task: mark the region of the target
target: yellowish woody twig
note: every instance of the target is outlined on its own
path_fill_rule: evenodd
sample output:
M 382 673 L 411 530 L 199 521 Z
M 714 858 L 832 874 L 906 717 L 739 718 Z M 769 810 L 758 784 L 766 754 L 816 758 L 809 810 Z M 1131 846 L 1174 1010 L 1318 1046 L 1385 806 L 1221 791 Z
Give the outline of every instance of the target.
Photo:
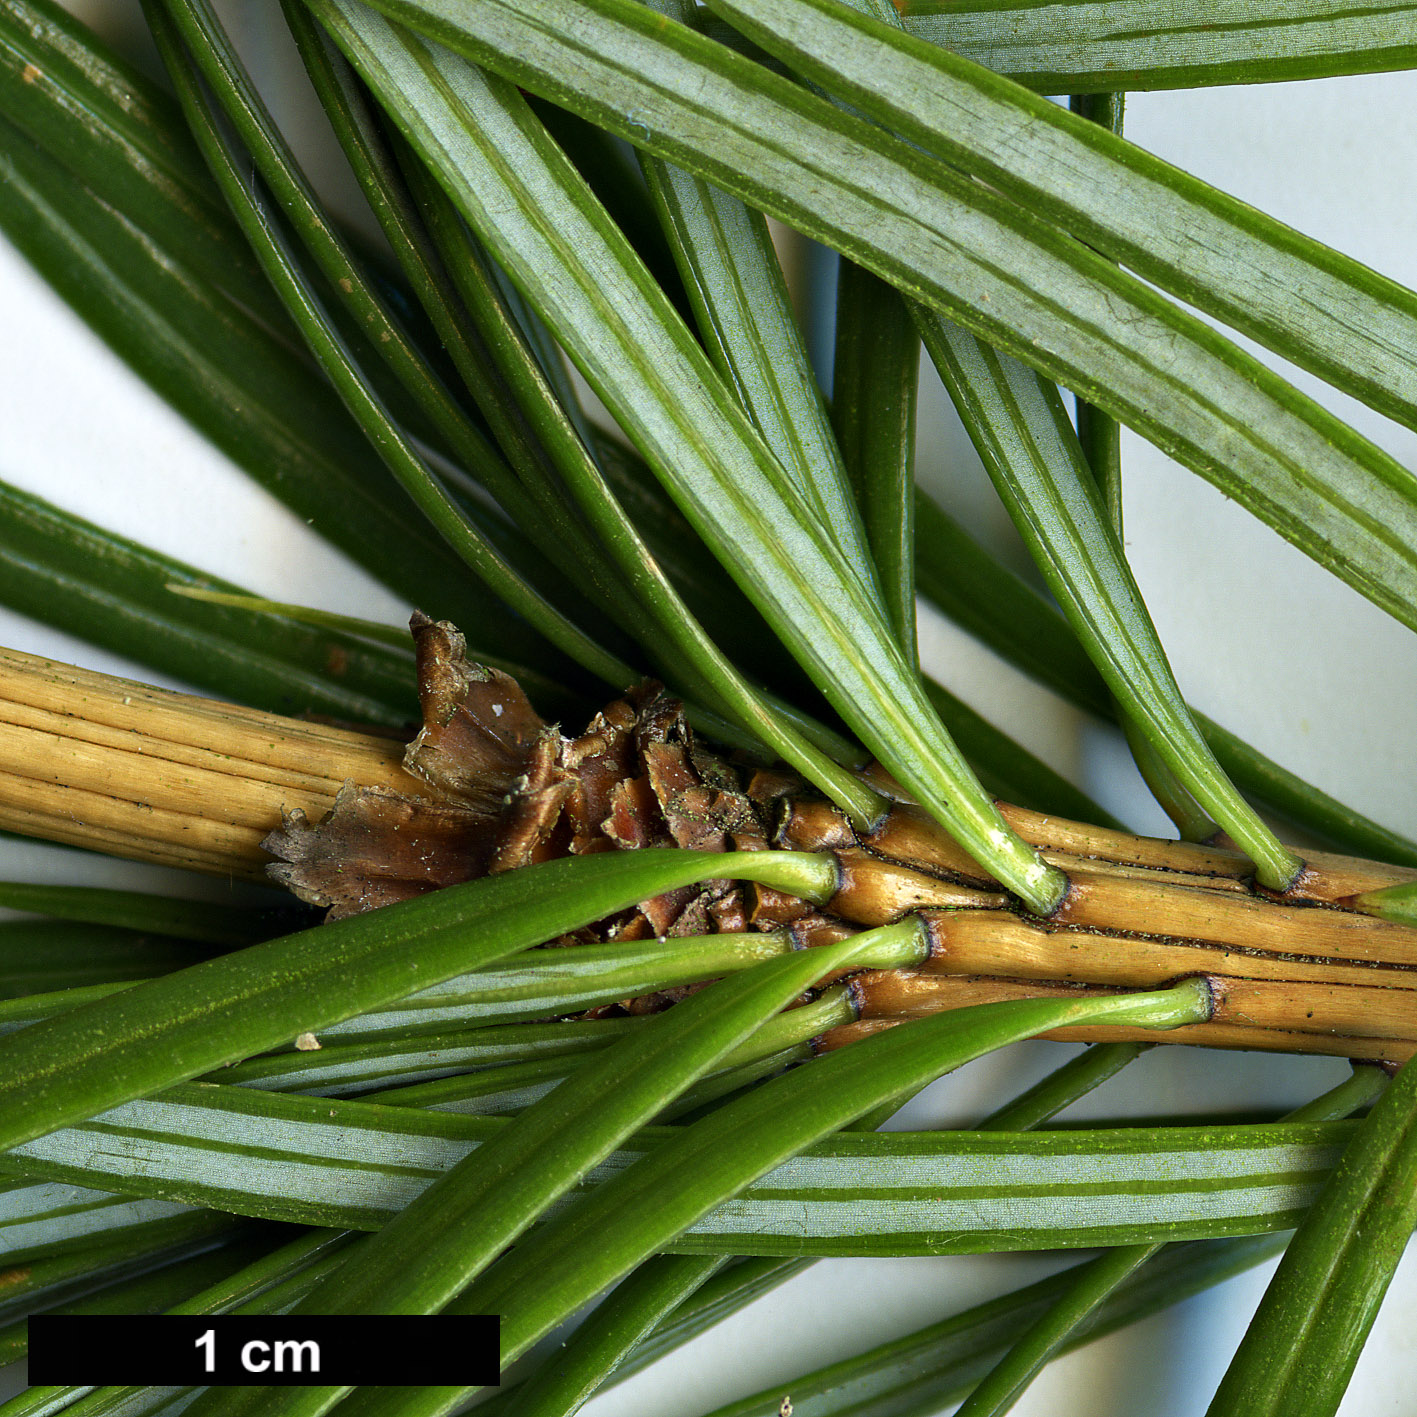
M 916 809 L 901 803 L 880 830 L 863 839 L 829 803 L 783 798 L 774 844 L 837 855 L 841 885 L 824 916 L 798 918 L 791 927 L 801 944 L 920 912 L 933 947 L 924 968 L 859 974 L 850 984 L 858 1018 L 821 1040 L 829 1048 L 919 1014 L 1005 998 L 1158 987 L 1185 977 L 1205 976 L 1217 1003 L 1212 1022 L 1143 1038 L 1402 1061 L 1417 1048 L 1417 930 L 1366 914 L 1354 904 L 1359 894 L 1417 878 L 1407 869 L 1309 852 L 1303 877 L 1281 898 L 1255 886 L 1245 857 L 1221 848 L 1142 838 L 1003 805 L 1013 827 L 1070 877 L 1071 889 L 1054 916 L 1042 921 L 1018 908 L 951 839 Z M 165 691 L 13 651 L 0 649 L 0 827 L 126 857 L 258 880 L 270 859 L 260 843 L 291 812 L 322 818 L 347 783 L 421 797 L 428 785 L 404 771 L 401 742 Z M 1124 1037 L 1114 1030 L 1073 1030 L 1060 1038 Z
M 419 785 L 402 770 L 402 743 L 162 690 L 7 649 L 0 649 L 0 827 L 132 859 L 263 881 L 268 857 L 259 844 L 288 811 L 303 810 L 313 819 L 325 814 L 345 780 L 415 792 Z

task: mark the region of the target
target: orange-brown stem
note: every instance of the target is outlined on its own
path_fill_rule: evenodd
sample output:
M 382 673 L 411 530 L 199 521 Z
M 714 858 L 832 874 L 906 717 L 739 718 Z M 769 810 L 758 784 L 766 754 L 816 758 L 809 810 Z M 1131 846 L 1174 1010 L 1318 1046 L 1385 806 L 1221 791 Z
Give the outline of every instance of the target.
M 1417 1046 L 1417 930 L 1362 913 L 1353 896 L 1417 877 L 1414 871 L 1309 852 L 1302 877 L 1281 897 L 1255 886 L 1248 861 L 1233 850 L 1132 836 L 1001 804 L 1012 826 L 1070 877 L 1068 896 L 1046 921 L 1028 914 L 916 806 L 899 802 L 878 830 L 861 837 L 841 813 L 780 770 L 741 776 L 690 739 L 675 702 L 647 689 L 609 706 L 577 740 L 544 725 L 511 680 L 466 662 L 456 630 L 416 620 L 425 727 L 411 745 L 179 695 L 0 650 L 0 826 L 119 854 L 245 877 L 264 874 L 268 832 L 285 858 L 280 877 L 343 914 L 562 853 L 680 845 L 720 850 L 778 848 L 834 852 L 842 871 L 839 891 L 823 912 L 781 892 L 735 886 L 727 859 L 722 882 L 656 899 L 597 929 L 601 939 L 787 927 L 802 948 L 918 912 L 928 924 L 932 954 L 919 970 L 861 973 L 851 983 L 860 1019 L 825 1036 L 825 1048 L 910 1017 L 986 1000 L 1161 987 L 1186 976 L 1206 976 L 1218 1002 L 1213 1021 L 1155 1036 L 1161 1040 L 1402 1060 Z M 1068 1037 L 1130 1036 L 1108 1031 L 1069 1030 Z

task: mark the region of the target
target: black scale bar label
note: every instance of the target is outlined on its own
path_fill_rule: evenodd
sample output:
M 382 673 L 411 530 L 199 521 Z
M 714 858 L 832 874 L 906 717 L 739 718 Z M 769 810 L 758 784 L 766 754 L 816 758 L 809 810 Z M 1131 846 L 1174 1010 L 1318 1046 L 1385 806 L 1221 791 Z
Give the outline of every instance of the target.
M 177 1386 L 200 1385 L 284 1386 L 328 1385 L 489 1386 L 499 1382 L 499 1322 L 496 1316 L 106 1316 L 38 1315 L 29 1318 L 30 1383 L 45 1386 Z

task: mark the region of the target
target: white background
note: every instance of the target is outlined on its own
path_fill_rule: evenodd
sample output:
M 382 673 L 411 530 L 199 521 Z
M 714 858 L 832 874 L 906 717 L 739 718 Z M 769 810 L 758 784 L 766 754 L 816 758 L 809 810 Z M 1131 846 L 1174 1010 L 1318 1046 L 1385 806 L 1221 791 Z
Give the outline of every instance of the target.
M 1127 548 L 1182 684 L 1194 703 L 1283 763 L 1388 824 L 1417 834 L 1417 741 L 1412 720 L 1417 661 L 1412 635 L 1322 573 L 1203 483 L 1129 436 L 1126 446 Z M 160 549 L 277 598 L 399 623 L 410 609 L 326 547 L 186 427 L 119 364 L 8 248 L 0 247 L 0 476 Z M 1417 80 L 1403 75 L 1129 98 L 1129 137 L 1407 284 L 1417 284 L 1412 197 L 1417 159 Z M 1011 1257 L 824 1263 L 675 1358 L 594 1402 L 599 1417 L 681 1417 L 837 1359 L 1040 1276 L 1062 1259 Z M 1260 1270 L 1056 1364 L 1015 1410 L 1030 1417 L 1087 1410 L 1094 1417 L 1201 1414 L 1265 1282 Z M 931 616 L 922 624 L 928 655 L 950 686 L 1142 830 L 1164 830 L 1113 739 Z M 1338 1080 L 1346 1069 L 1334 1062 L 1159 1049 L 1077 1111 L 1076 1116 L 1187 1115 L 1294 1106 Z M 1417 1273 L 1400 1270 L 1342 1411 L 1352 1417 L 1417 1410 L 1410 1393 Z M 936 391 L 927 391 L 921 434 L 921 475 L 946 494 L 973 528 L 1013 556 L 1012 534 Z M 966 1125 L 1069 1055 L 1061 1045 L 1029 1044 L 977 1065 L 937 1086 L 912 1114 L 915 1125 Z M 4 844 L 3 874 L 197 889 L 188 878 L 109 863 L 96 871 L 71 852 Z M 0 643 L 143 678 L 144 671 L 22 618 L 0 611 Z M 289 97 L 295 81 L 268 28 L 280 24 L 274 6 L 253 0 L 227 6 L 259 66 Z M 1415 435 L 1325 391 L 1324 398 L 1410 466 L 1417 465 Z M 126 43 L 136 27 L 127 0 L 90 0 L 75 7 Z

